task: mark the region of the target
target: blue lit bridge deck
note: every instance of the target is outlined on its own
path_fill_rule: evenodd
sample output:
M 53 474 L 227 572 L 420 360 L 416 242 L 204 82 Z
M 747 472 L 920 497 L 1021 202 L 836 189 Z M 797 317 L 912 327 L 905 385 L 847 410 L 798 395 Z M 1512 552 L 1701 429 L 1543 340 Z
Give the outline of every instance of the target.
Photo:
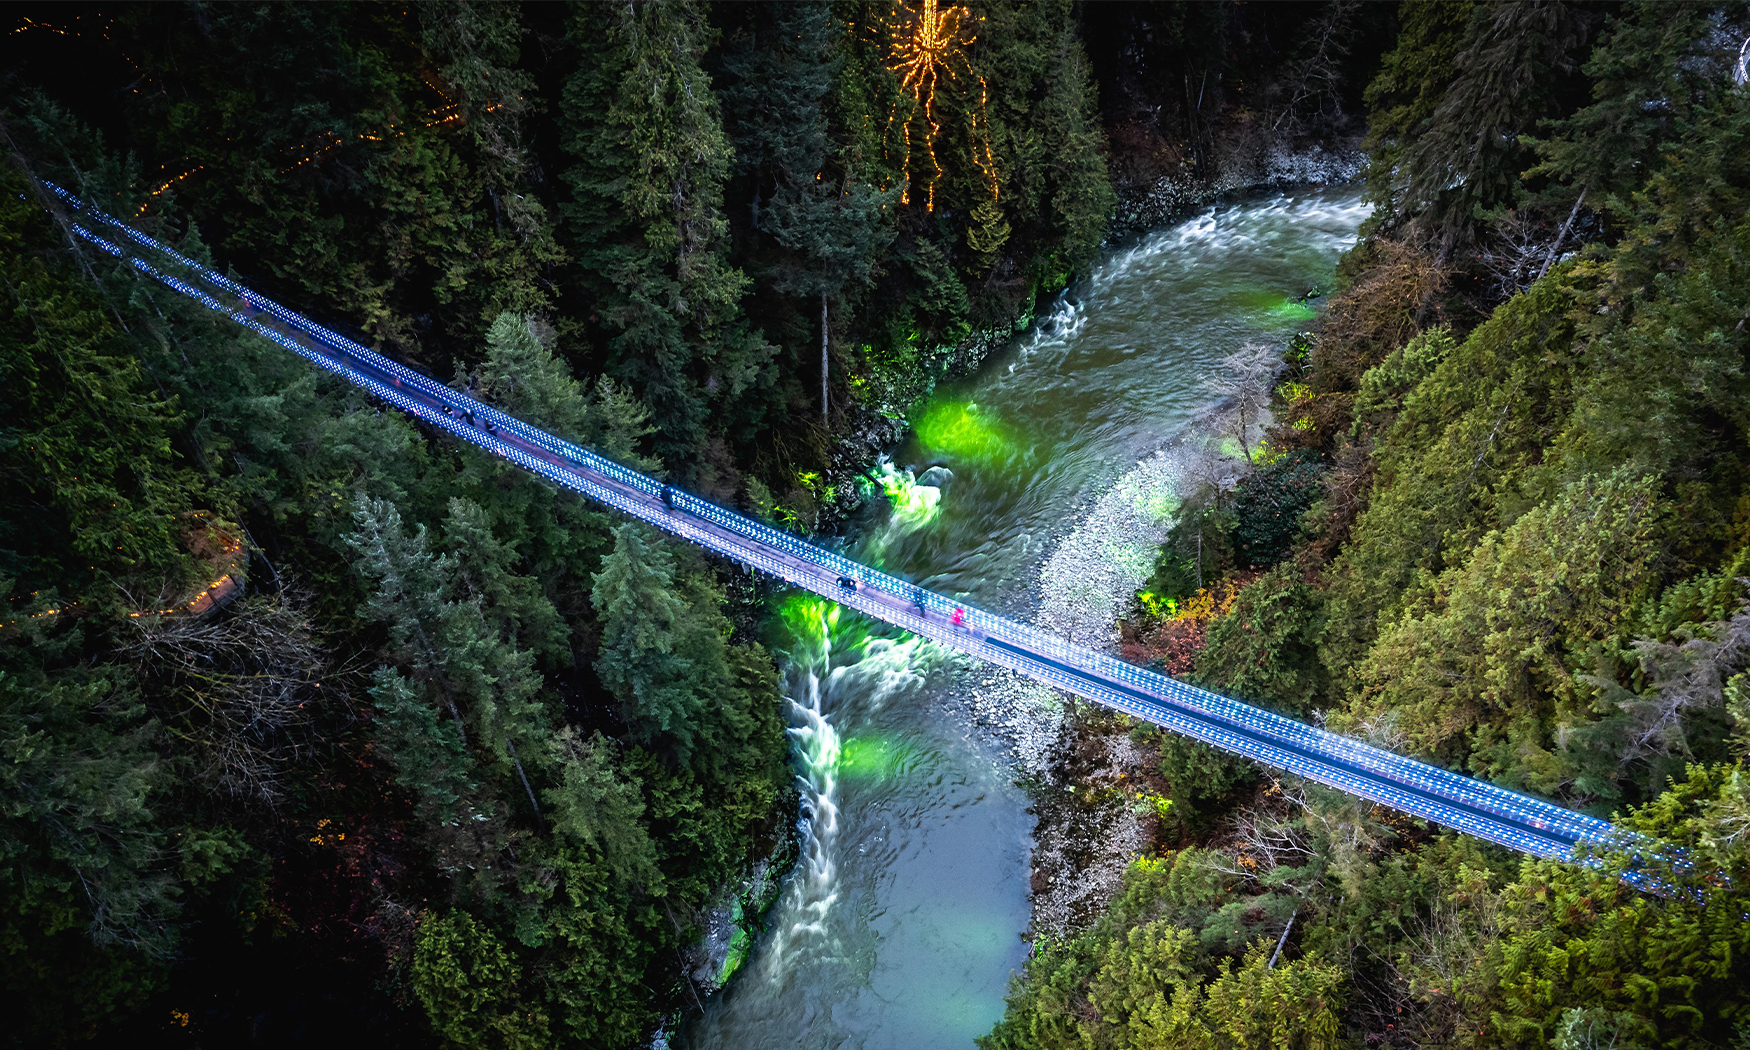
M 1567 858 L 1578 845 L 1621 843 L 1621 834 L 1603 821 L 1355 741 L 1180 682 L 917 587 L 652 479 L 520 421 L 342 337 L 203 267 L 49 184 L 70 215 L 73 232 L 100 249 L 421 420 L 533 472 L 691 542 L 893 625 L 1180 734 L 1465 833 L 1537 856 Z

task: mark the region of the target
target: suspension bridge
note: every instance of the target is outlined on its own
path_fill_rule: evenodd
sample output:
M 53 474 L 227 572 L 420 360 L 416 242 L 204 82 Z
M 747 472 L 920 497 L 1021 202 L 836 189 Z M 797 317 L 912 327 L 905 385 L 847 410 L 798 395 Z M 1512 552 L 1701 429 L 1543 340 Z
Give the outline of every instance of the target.
M 96 209 L 60 187 L 43 183 L 70 231 L 88 244 L 441 431 L 694 544 L 892 625 L 1179 734 L 1466 834 L 1539 857 L 1572 859 L 1579 847 L 1621 848 L 1630 842 L 1611 824 L 1523 794 L 1418 761 L 1186 684 L 909 583 L 639 473 L 521 421 L 314 323 Z

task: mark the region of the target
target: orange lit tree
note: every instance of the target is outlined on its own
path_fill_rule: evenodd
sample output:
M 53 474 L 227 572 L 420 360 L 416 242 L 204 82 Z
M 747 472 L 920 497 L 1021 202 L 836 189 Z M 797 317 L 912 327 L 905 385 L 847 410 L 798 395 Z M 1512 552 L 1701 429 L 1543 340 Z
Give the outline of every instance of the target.
M 930 165 L 924 200 L 927 210 L 934 211 L 936 183 L 944 172 L 935 152 L 936 140 L 942 129 L 936 98 L 938 91 L 948 91 L 959 97 L 969 115 L 972 160 L 983 178 L 991 203 L 998 198 L 1000 189 L 990 143 L 985 113 L 989 91 L 985 79 L 973 68 L 968 51 L 976 41 L 975 26 L 978 21 L 965 6 L 938 7 L 937 0 L 923 0 L 919 8 L 897 3 L 887 25 L 890 46 L 888 68 L 900 78 L 902 90 L 913 104 L 901 122 L 905 146 L 903 170 L 907 179 L 900 203 L 911 203 L 909 180 L 913 151 L 912 125 L 920 116 L 924 125 L 923 144 Z M 899 118 L 897 104 L 889 122 Z

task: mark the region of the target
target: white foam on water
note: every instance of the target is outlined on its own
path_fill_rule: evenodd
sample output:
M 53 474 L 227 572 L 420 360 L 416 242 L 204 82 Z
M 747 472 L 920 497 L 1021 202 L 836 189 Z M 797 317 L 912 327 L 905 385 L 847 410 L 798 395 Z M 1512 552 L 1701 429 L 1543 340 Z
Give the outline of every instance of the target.
M 834 608 L 823 603 L 809 628 L 812 638 L 799 639 L 791 653 L 787 670 L 791 688 L 787 703 L 791 724 L 787 730 L 797 771 L 795 779 L 802 800 L 801 861 L 774 913 L 789 917 L 789 923 L 775 928 L 770 944 L 761 950 L 760 966 L 771 975 L 792 964 L 800 953 L 818 953 L 831 956 L 841 951 L 826 920 L 840 899 L 838 841 L 840 830 L 839 775 L 843 741 L 833 716 L 867 718 L 893 699 L 920 688 L 933 667 L 954 656 L 923 638 L 862 638 L 843 646 L 840 632 L 862 628 L 862 622 L 849 615 L 844 629 Z

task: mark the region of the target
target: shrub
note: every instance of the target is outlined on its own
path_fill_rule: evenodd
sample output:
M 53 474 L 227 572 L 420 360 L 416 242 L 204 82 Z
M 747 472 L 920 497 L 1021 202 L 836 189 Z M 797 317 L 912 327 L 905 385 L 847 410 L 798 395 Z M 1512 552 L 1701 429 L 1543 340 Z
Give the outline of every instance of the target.
M 1254 568 L 1269 568 L 1284 558 L 1300 532 L 1302 518 L 1323 491 L 1321 483 L 1325 470 L 1313 451 L 1299 448 L 1244 479 L 1239 486 L 1236 502 L 1236 522 L 1231 536 L 1238 565 Z

